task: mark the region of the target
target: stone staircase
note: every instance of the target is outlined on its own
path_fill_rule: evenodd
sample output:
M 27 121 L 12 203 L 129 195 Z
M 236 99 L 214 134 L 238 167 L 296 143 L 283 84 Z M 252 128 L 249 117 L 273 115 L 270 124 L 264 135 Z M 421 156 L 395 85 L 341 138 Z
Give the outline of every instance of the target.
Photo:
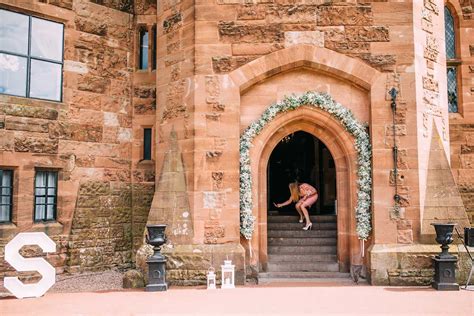
M 315 281 L 329 279 L 344 279 L 349 280 L 349 273 L 340 273 L 337 258 L 337 221 L 335 215 L 327 215 L 311 216 L 313 226 L 311 231 L 306 231 L 302 230 L 303 224 L 298 223 L 299 216 L 278 215 L 278 212 L 269 212 L 267 227 L 268 249 L 268 262 L 266 271 L 258 274 L 259 282 L 281 281 L 296 281 L 300 280 L 311 281 Z

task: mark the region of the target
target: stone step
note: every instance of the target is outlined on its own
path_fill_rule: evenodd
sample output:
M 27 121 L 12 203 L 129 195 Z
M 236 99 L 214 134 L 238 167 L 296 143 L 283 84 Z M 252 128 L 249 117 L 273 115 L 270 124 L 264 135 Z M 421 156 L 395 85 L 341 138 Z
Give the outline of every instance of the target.
M 268 246 L 268 254 L 325 254 L 337 254 L 337 246 L 332 246 Z
M 293 262 L 289 263 L 285 262 L 281 263 L 267 263 L 267 272 L 285 272 L 289 271 L 300 272 L 339 272 L 339 264 L 335 262 L 322 262 L 317 261 L 313 262 Z
M 303 238 L 281 237 L 275 237 L 273 238 L 268 238 L 268 246 L 305 246 L 324 245 L 337 246 L 337 237 L 314 237 L 316 238 L 311 237 Z
M 271 215 L 267 217 L 268 224 L 269 223 L 298 223 L 299 217 L 298 215 Z M 336 223 L 338 218 L 334 215 L 317 215 L 315 216 L 310 216 L 311 221 L 317 223 L 327 222 L 331 222 Z
M 268 279 L 301 279 L 305 280 L 314 279 L 347 279 L 351 280 L 349 273 L 335 272 L 297 272 L 291 271 L 293 272 L 262 272 L 258 274 L 258 280 L 263 279 L 261 280 Z
M 337 231 L 333 230 L 313 230 L 307 231 L 300 229 L 302 230 L 268 230 L 267 235 L 268 238 L 282 238 L 286 237 L 301 238 L 307 238 L 312 237 L 310 238 L 319 237 L 337 237 Z
M 337 254 L 269 254 L 268 258 L 268 262 L 271 263 L 296 262 L 337 262 Z
M 299 222 L 293 223 L 292 223 L 271 222 L 267 224 L 267 229 L 270 230 L 302 230 L 302 228 L 306 225 L 303 223 L 297 223 Z M 337 223 L 335 222 L 313 222 L 312 230 L 337 230 Z

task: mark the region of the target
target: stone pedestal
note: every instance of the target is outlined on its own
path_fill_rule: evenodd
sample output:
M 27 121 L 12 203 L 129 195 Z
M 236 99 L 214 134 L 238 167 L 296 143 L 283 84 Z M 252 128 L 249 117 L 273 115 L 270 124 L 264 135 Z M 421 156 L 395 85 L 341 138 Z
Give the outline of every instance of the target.
M 434 280 L 432 283 L 432 287 L 438 290 L 443 290 L 448 291 L 452 290 L 457 291 L 459 290 L 459 286 L 456 282 L 455 273 L 455 268 L 457 259 L 454 255 L 449 258 L 443 258 L 436 256 L 433 260 L 434 267 L 435 271 Z

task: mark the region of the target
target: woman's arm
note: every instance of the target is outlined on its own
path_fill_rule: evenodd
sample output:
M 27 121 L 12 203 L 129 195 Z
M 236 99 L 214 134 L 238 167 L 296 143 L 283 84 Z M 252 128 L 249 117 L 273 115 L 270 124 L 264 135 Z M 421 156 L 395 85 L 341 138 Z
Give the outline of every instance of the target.
M 292 201 L 291 196 L 288 200 L 282 203 L 278 204 L 279 203 L 275 204 L 274 202 L 274 205 L 278 208 L 282 208 L 280 207 L 286 206 L 292 203 Z

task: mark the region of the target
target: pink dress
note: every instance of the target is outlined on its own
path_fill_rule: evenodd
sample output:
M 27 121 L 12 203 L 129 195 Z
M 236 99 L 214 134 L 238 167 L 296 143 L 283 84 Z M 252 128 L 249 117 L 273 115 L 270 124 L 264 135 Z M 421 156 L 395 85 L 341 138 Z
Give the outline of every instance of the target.
M 318 197 L 317 190 L 312 186 L 306 183 L 303 183 L 299 185 L 300 199 L 301 205 L 307 208 L 309 208 L 317 201 Z

